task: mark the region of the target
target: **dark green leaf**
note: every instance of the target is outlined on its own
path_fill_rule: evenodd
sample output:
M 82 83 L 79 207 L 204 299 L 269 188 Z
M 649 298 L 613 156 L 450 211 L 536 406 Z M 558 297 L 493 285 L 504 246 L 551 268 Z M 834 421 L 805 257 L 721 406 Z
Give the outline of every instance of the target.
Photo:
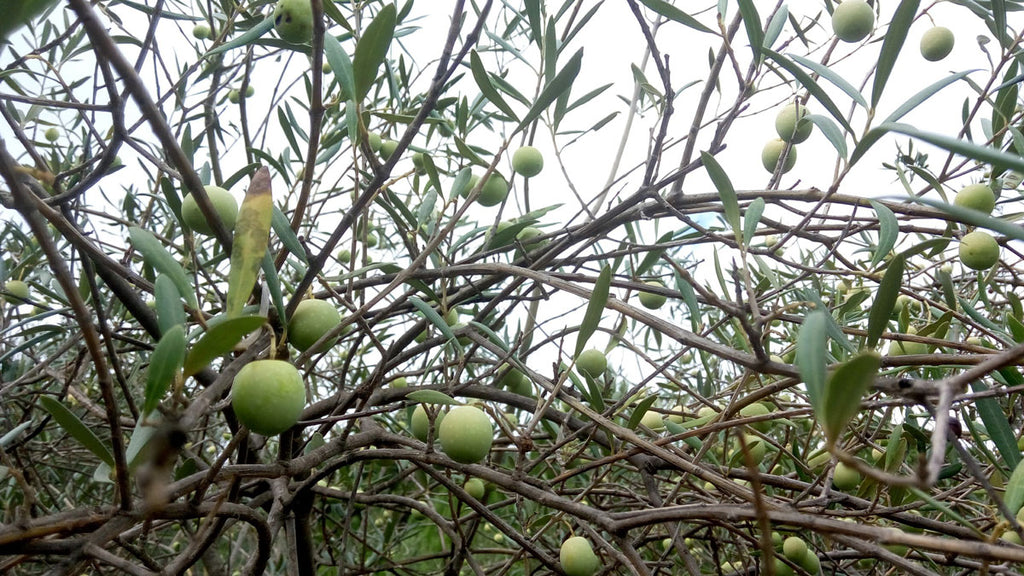
M 423 404 L 442 405 L 462 405 L 463 403 L 456 400 L 444 393 L 436 390 L 417 390 L 407 394 L 405 398 L 410 401 Z
M 648 251 L 644 258 L 636 268 L 634 274 L 638 277 L 642 276 L 648 272 L 660 259 L 665 250 L 663 249 L 653 249 Z M 675 232 L 667 232 L 658 239 L 657 244 L 663 244 L 669 242 L 675 236 Z
M 192 376 L 205 368 L 216 358 L 232 351 L 235 346 L 248 334 L 258 329 L 267 321 L 265 317 L 256 315 L 231 318 L 224 318 L 218 322 L 211 322 L 206 332 L 191 348 L 184 362 L 184 378 Z
M 830 446 L 834 446 L 850 419 L 859 412 L 861 399 L 873 382 L 881 364 L 881 355 L 874 350 L 865 350 L 858 355 L 838 366 L 829 378 L 826 388 L 822 412 L 817 416 L 824 430 Z
M 749 245 L 756 231 L 765 207 L 765 202 L 763 197 L 759 197 L 749 204 L 744 215 L 743 240 L 743 245 Z
M 753 0 L 737 0 L 748 38 L 753 55 L 754 61 L 758 63 L 762 60 L 761 49 L 764 42 L 764 35 L 761 20 Z
M 342 89 L 342 98 L 347 100 L 352 98 L 355 93 L 355 82 L 352 62 L 347 53 L 335 37 L 329 34 L 325 34 L 324 39 L 324 53 L 331 68 Z
M 111 467 L 114 467 L 114 457 L 108 448 L 89 427 L 84 424 L 80 419 L 59 401 L 49 396 L 39 396 L 39 403 L 54 419 L 63 429 L 102 461 Z
M 274 28 L 274 17 L 272 12 L 261 22 L 241 35 L 209 51 L 205 55 L 206 58 L 240 47 L 247 46 L 260 38 Z
M 658 399 L 658 395 L 652 395 L 640 401 L 632 413 L 630 418 L 627 424 L 627 428 L 631 430 L 635 430 L 648 410 Z
M 190 281 L 183 268 L 164 248 L 160 241 L 148 231 L 137 227 L 130 227 L 129 232 L 131 243 L 142 255 L 145 262 L 157 271 L 166 275 L 171 279 L 182 297 L 194 308 L 198 308 L 198 303 Z
M 826 349 L 828 341 L 826 330 L 828 312 L 819 309 L 813 311 L 806 316 L 798 334 L 796 349 L 796 365 L 802 379 L 807 387 L 809 399 L 816 413 L 820 413 L 824 405 L 827 360 Z
M 814 114 L 810 114 L 803 117 L 807 120 L 811 122 L 818 127 L 824 136 L 826 137 L 842 158 L 846 159 L 848 151 L 844 135 L 836 124 L 828 116 Z
M 563 68 L 559 71 L 551 82 L 546 85 L 531 108 L 520 122 L 515 131 L 520 131 L 531 123 L 553 102 L 561 95 L 570 89 L 580 69 L 583 53 L 582 47 L 569 60 Z
M 902 0 L 893 17 L 884 38 L 876 69 L 872 92 L 871 104 L 872 108 L 876 107 L 884 90 L 917 12 L 921 0 Z
M 787 54 L 787 56 L 803 66 L 810 69 L 823 78 L 829 81 L 849 96 L 858 104 L 867 109 L 868 105 L 862 94 L 851 84 L 829 67 L 821 64 L 813 60 L 794 54 Z
M 486 98 L 497 107 L 506 115 L 514 121 L 518 120 L 517 116 L 498 91 L 494 87 L 490 80 L 490 77 L 476 51 L 474 49 L 470 54 L 470 65 L 472 73 L 478 87 Z
M 919 139 L 951 152 L 976 160 L 1014 170 L 1024 171 L 1024 157 L 1019 156 L 957 138 L 923 131 L 909 125 L 898 123 L 885 123 L 868 132 L 854 151 L 850 164 L 855 163 L 867 150 L 870 145 L 884 134 L 891 131 Z
M 276 235 L 287 249 L 304 263 L 308 263 L 305 251 L 291 227 L 287 218 L 281 210 L 274 204 L 271 224 Z
M 952 83 L 965 77 L 976 70 L 969 70 L 950 75 L 928 86 L 917 93 L 894 111 L 885 119 L 883 123 L 893 123 L 897 121 L 940 90 Z
M 867 348 L 876 348 L 882 334 L 886 329 L 897 299 L 902 282 L 905 263 L 903 255 L 897 255 L 891 261 L 884 274 L 870 311 L 867 334 Z
M 871 200 L 870 202 L 876 213 L 877 218 L 879 222 L 879 237 L 878 244 L 872 258 L 871 267 L 876 266 L 892 249 L 895 245 L 899 231 L 899 224 L 892 210 L 877 201 Z
M 1007 316 L 1007 325 L 1015 342 L 1020 343 L 1024 342 L 1024 325 L 1013 316 Z
M 183 324 L 177 324 L 165 332 L 156 346 L 152 355 L 148 372 L 142 414 L 148 414 L 154 410 L 162 399 L 179 372 L 185 357 L 185 330 Z
M 446 338 L 451 341 L 455 340 L 455 335 L 443 317 L 428 304 L 421 299 L 415 296 L 410 296 L 409 300 L 421 313 L 427 320 L 430 323 L 437 327 Z
M 772 16 L 767 26 L 762 44 L 763 47 L 772 48 L 782 31 L 789 16 L 788 7 L 783 4 Z
M 1014 83 L 1008 85 L 997 92 L 993 107 L 991 120 L 992 142 L 993 146 L 999 147 L 1005 134 L 1005 130 L 1009 125 L 1014 114 L 1018 99 L 1019 84 Z M 1017 75 L 1017 61 L 1013 60 L 1003 78 L 1008 79 Z
M 162 334 L 165 334 L 173 326 L 186 323 L 186 315 L 182 304 L 182 300 L 178 290 L 171 279 L 166 274 L 160 274 L 155 281 L 154 293 L 158 323 Z
M 595 332 L 601 321 L 608 298 L 612 273 L 610 266 L 605 265 L 595 282 L 584 318 L 581 324 L 573 356 L 577 357 L 585 348 L 589 339 Z
M 973 226 L 989 229 L 998 232 L 1016 240 L 1024 240 L 1024 228 L 1015 223 L 1006 221 L 972 209 L 923 197 L 914 197 L 913 200 L 934 207 L 951 215 L 959 222 Z
M 712 181 L 719 193 L 723 206 L 726 221 L 733 230 L 736 240 L 739 241 L 742 237 L 739 206 L 736 192 L 727 174 L 714 157 L 706 152 L 701 152 L 701 159 Z
M 1004 502 L 1007 508 L 1012 511 L 1019 510 L 1024 506 L 1024 461 L 1016 465 L 1006 485 L 1006 489 L 1004 498 Z
M 845 118 L 843 114 L 827 94 L 817 83 L 813 78 L 789 59 L 769 49 L 765 48 L 761 51 L 768 56 L 795 77 L 826 109 L 832 116 L 847 132 L 852 134 L 854 131 Z
M 990 397 L 977 398 L 975 404 L 977 411 L 983 422 L 991 440 L 995 445 L 1007 470 L 1015 470 L 1021 463 L 1021 452 L 1017 445 L 1015 436 L 1007 420 L 1006 414 L 996 398 Z M 971 383 L 972 390 L 976 393 L 981 393 L 990 389 L 983 382 L 976 380 Z
M 377 77 L 378 70 L 386 58 L 389 47 L 394 35 L 397 16 L 396 9 L 393 4 L 387 4 L 366 28 L 363 34 L 357 42 L 353 58 L 353 76 L 355 91 L 355 100 L 361 101 L 365 98 Z
M 716 32 L 702 24 L 690 15 L 669 3 L 662 0 L 639 0 L 641 4 L 646 6 L 653 11 L 671 20 L 698 31 L 711 34 L 715 34 Z

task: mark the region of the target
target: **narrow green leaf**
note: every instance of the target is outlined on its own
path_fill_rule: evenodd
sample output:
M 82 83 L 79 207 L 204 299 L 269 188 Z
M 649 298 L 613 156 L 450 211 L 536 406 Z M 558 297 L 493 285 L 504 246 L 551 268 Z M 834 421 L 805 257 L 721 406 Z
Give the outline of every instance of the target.
M 878 264 L 892 249 L 895 245 L 899 231 L 899 225 L 897 219 L 892 211 L 884 205 L 872 199 L 870 203 L 874 209 L 879 223 L 879 237 L 878 244 L 872 258 L 871 265 L 872 268 Z
M 239 315 L 249 298 L 256 283 L 261 264 L 268 246 L 273 210 L 270 174 L 267 168 L 263 167 L 253 177 L 237 216 L 230 262 L 229 280 L 226 307 L 227 316 L 231 317 Z
M 846 159 L 848 152 L 845 137 L 837 125 L 827 116 L 815 114 L 810 114 L 803 117 L 807 120 L 815 124 L 836 150 L 842 158 Z
M 796 365 L 802 379 L 807 387 L 809 399 L 815 412 L 820 413 L 824 405 L 825 388 L 826 378 L 827 355 L 826 311 L 817 309 L 807 315 L 799 331 L 796 346 Z
M 701 152 L 701 159 L 712 181 L 719 193 L 722 202 L 726 222 L 730 225 L 735 235 L 736 240 L 740 241 L 742 237 L 739 206 L 736 192 L 727 174 L 714 157 L 706 152 Z
M 810 69 L 839 88 L 864 109 L 868 107 L 867 102 L 862 94 L 851 84 L 829 67 L 799 55 L 790 53 L 787 56 L 803 66 Z
M 449 340 L 455 340 L 455 335 L 443 317 L 432 307 L 421 299 L 415 296 L 410 296 L 409 300 L 421 313 L 429 322 L 439 329 L 444 336 Z
M 905 263 L 903 255 L 897 255 L 891 261 L 884 274 L 870 311 L 867 333 L 867 347 L 872 349 L 877 347 L 880 337 L 887 327 L 893 309 L 894 309 L 901 285 Z
M 352 26 L 340 11 L 332 0 L 323 0 L 323 5 L 324 13 L 330 17 L 333 21 L 341 26 L 350 33 L 354 31 Z
M 688 308 L 692 328 L 696 333 L 701 322 L 701 314 L 698 300 L 697 300 L 694 288 L 681 276 L 676 273 L 676 286 Z
M 957 297 L 960 307 L 973 321 L 986 328 L 998 332 L 1003 333 L 1002 328 L 990 320 L 984 315 L 974 308 L 973 304 L 962 297 L 958 296 Z
M 1015 342 L 1020 343 L 1024 342 L 1024 324 L 1023 324 L 1013 316 L 1007 316 L 1007 325 L 1012 337 Z
M 35 425 L 34 421 L 29 420 L 24 422 L 23 422 L 5 433 L 0 438 L 0 448 L 5 450 L 26 431 Z
M 274 28 L 274 17 L 271 12 L 265 19 L 255 26 L 237 37 L 207 52 L 204 57 L 209 58 L 221 53 L 237 48 L 250 45 Z
M 762 197 L 758 197 L 748 205 L 747 209 L 744 215 L 743 228 L 743 245 L 749 245 L 756 231 L 765 207 L 765 202 Z
M 992 108 L 991 127 L 993 146 L 999 147 L 1005 135 L 1005 131 L 1014 115 L 1018 99 L 1019 84 L 1015 83 L 1008 85 L 997 92 L 994 104 Z M 1003 79 L 1013 78 L 1017 73 L 1017 60 L 1012 60 Z
M 636 268 L 634 274 L 638 277 L 642 276 L 648 272 L 660 259 L 665 250 L 661 249 L 653 249 L 648 251 L 644 258 Z M 667 232 L 658 239 L 657 244 L 664 244 L 672 240 L 676 232 Z
M 145 262 L 157 271 L 168 276 L 177 288 L 180 295 L 194 308 L 198 308 L 197 300 L 190 281 L 183 268 L 164 248 L 160 241 L 148 231 L 137 227 L 130 227 L 129 232 L 131 244 L 141 253 Z
M 1005 0 L 990 0 L 991 4 L 994 27 L 996 30 L 998 39 L 1003 47 L 1008 47 L 1007 42 L 1008 38 L 1006 34 L 1006 9 Z
M 520 122 L 515 131 L 520 131 L 531 123 L 553 102 L 563 93 L 569 90 L 580 70 L 583 53 L 582 47 L 569 60 L 563 68 L 559 71 L 551 82 L 546 85 L 531 108 Z
M 555 26 L 555 18 L 549 17 L 546 29 L 544 34 L 543 51 L 544 60 L 543 63 L 544 79 L 545 83 L 550 83 L 554 78 L 557 68 L 557 59 L 559 47 L 559 43 L 557 30 Z
M 698 31 L 711 34 L 716 34 L 716 32 L 700 23 L 700 22 L 685 12 L 663 0 L 639 0 L 641 4 L 646 6 L 653 11 L 671 20 Z
M 817 83 L 814 79 L 791 60 L 769 49 L 765 48 L 761 51 L 768 56 L 796 78 L 826 109 L 839 124 L 849 133 L 854 133 L 854 131 L 845 118 L 843 114 L 827 94 Z
M 352 98 L 355 93 L 355 82 L 352 62 L 347 53 L 336 38 L 330 34 L 324 34 L 324 53 L 331 68 L 342 89 L 342 98 L 347 100 Z
M 923 131 L 909 125 L 898 123 L 885 123 L 871 130 L 868 134 L 876 133 L 880 136 L 890 131 L 906 135 L 927 142 L 945 150 L 959 154 L 968 158 L 1018 171 L 1024 171 L 1024 157 L 998 150 L 991 147 L 976 144 L 957 138 Z M 861 147 L 859 144 L 851 160 L 851 165 L 860 152 L 861 156 L 866 150 L 860 151 Z
M 1005 506 L 1011 511 L 1020 510 L 1024 504 L 1024 460 L 1016 465 L 1006 485 L 1006 489 L 1004 499 Z
M 635 430 L 648 410 L 658 399 L 658 395 L 651 395 L 640 401 L 632 413 L 626 427 L 631 430 Z
M 1015 240 L 1024 240 L 1024 228 L 1015 223 L 1006 221 L 972 209 L 923 197 L 913 197 L 912 200 L 931 206 L 949 214 L 962 223 L 995 231 Z
M 902 0 L 894 14 L 884 38 L 876 69 L 872 92 L 871 104 L 872 108 L 876 107 L 897 60 L 920 4 L 920 0 Z
M 764 36 L 761 19 L 752 0 L 737 0 L 748 38 L 753 55 L 754 62 L 760 63 L 762 59 L 761 49 L 764 43 Z
M 789 16 L 788 7 L 784 4 L 772 16 L 766 28 L 765 34 L 761 45 L 766 48 L 771 48 L 780 35 Z
M 470 54 L 470 68 L 475 81 L 482 94 L 492 103 L 500 109 L 503 113 L 514 121 L 518 120 L 518 117 L 513 110 L 507 103 L 491 82 L 490 77 L 476 51 L 472 50 Z
M 179 292 L 173 281 L 166 274 L 160 274 L 155 281 L 154 294 L 158 323 L 161 333 L 164 334 L 175 325 L 183 325 L 187 319 Z
M 541 0 L 523 0 L 526 7 L 527 20 L 530 26 L 532 39 L 537 43 L 539 48 L 542 43 Z
M 387 4 L 366 28 L 356 45 L 353 58 L 353 76 L 355 91 L 355 99 L 360 102 L 365 98 L 376 79 L 379 68 L 386 58 L 389 47 L 394 35 L 397 17 L 396 7 L 392 4 Z
M 212 323 L 200 339 L 192 346 L 184 360 L 184 377 L 189 377 L 206 368 L 216 358 L 232 351 L 235 346 L 247 335 L 260 328 L 268 320 L 262 316 L 253 315 L 230 318 L 225 318 L 216 324 Z
M 271 223 L 275 233 L 287 250 L 304 263 L 308 264 L 308 260 L 305 251 L 291 227 L 287 218 L 281 210 L 274 204 Z
M 823 409 L 817 418 L 824 428 L 829 445 L 834 446 L 847 424 L 860 410 L 861 399 L 873 382 L 881 364 L 881 355 L 874 350 L 865 350 L 853 358 L 839 365 L 829 378 L 825 391 Z
M 996 398 L 990 397 L 986 397 L 975 400 L 975 406 L 984 424 L 990 439 L 995 445 L 1007 470 L 1016 470 L 1022 460 L 1020 450 L 1017 445 L 1015 436 L 1007 420 L 1006 414 Z M 974 380 L 971 384 L 972 389 L 976 394 L 988 391 L 989 387 L 979 380 Z
M 157 344 L 152 355 L 147 375 L 143 407 L 143 414 L 151 413 L 163 398 L 179 371 L 185 358 L 185 330 L 183 324 L 177 324 L 164 333 Z
M 851 355 L 857 353 L 857 347 L 853 345 L 842 331 L 832 314 L 826 313 L 824 316 L 826 324 L 826 335 L 833 341 L 837 343 L 846 351 Z M 813 303 L 816 309 L 829 311 L 829 307 L 823 302 L 819 293 L 811 288 L 802 291 L 803 298 L 809 302 Z
M 937 274 L 938 279 L 939 279 L 944 299 L 946 304 L 950 309 L 955 311 L 958 307 L 958 303 L 955 290 L 950 273 L 940 269 Z
M 608 298 L 612 273 L 611 267 L 606 265 L 602 270 L 595 282 L 584 318 L 581 324 L 573 356 L 577 357 L 586 347 L 588 341 L 595 332 L 601 321 Z
M 280 279 L 274 265 L 273 258 L 268 250 L 264 255 L 262 262 L 262 268 L 268 291 L 279 318 L 286 318 L 286 312 L 281 285 Z M 304 270 L 298 272 L 300 276 L 304 274 Z
M 144 449 L 157 430 L 156 426 L 146 424 L 137 426 L 132 432 L 125 454 L 126 460 L 130 470 L 134 470 L 140 464 L 145 460 L 142 458 L 148 454 Z M 147 414 L 142 420 L 144 423 L 148 419 L 159 417 L 159 414 Z
M 99 439 L 97 435 L 74 414 L 60 402 L 51 396 L 39 396 L 39 403 L 54 419 L 63 429 L 102 461 L 112 467 L 114 466 L 114 458 L 108 447 Z
M 0 44 L 3 44 L 6 39 L 14 32 L 23 26 L 28 24 L 43 13 L 46 9 L 55 4 L 55 0 L 21 0 L 8 3 L 4 7 L 6 13 L 4 18 L 0 19 Z
M 436 390 L 417 390 L 407 394 L 405 398 L 410 401 L 423 404 L 442 405 L 462 405 L 463 403 L 456 400 L 448 395 Z
M 894 123 L 932 96 L 950 84 L 964 78 L 971 73 L 977 71 L 972 69 L 950 75 L 928 86 L 917 93 L 894 111 L 885 119 L 883 123 Z

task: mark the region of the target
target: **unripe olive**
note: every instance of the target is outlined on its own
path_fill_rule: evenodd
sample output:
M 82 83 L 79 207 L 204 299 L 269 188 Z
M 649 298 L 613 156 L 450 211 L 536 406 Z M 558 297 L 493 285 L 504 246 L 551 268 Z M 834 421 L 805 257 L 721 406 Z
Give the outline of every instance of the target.
M 836 7 L 832 16 L 833 29 L 837 37 L 848 43 L 857 42 L 867 37 L 871 32 L 874 26 L 874 10 L 863 0 L 845 0 Z
M 999 245 L 991 235 L 983 231 L 977 230 L 964 235 L 959 244 L 959 256 L 962 263 L 967 267 L 974 270 L 986 270 L 997 264 L 999 257 Z
M 995 193 L 989 185 L 982 183 L 975 183 L 962 188 L 956 195 L 954 199 L 954 204 L 960 206 L 980 211 L 989 214 L 993 211 L 996 201 Z
M 493 426 L 489 417 L 481 409 L 471 406 L 457 406 L 451 410 L 445 418 L 438 426 L 438 435 L 442 448 L 447 455 L 455 461 L 465 464 L 477 463 L 484 459 L 490 451 L 493 440 Z
M 761 159 L 763 167 L 769 172 L 774 173 L 787 144 L 780 138 L 776 138 L 766 143 L 762 151 Z M 795 147 L 790 147 L 786 160 L 782 167 L 781 172 L 785 173 L 791 170 L 795 165 L 797 155 Z
M 809 113 L 806 107 L 794 102 L 786 106 L 777 114 L 775 122 L 776 131 L 781 139 L 794 144 L 804 142 L 810 135 L 813 129 L 813 123 L 804 117 Z
M 544 164 L 543 156 L 539 150 L 531 146 L 524 146 L 515 151 L 512 157 L 512 167 L 515 172 L 529 178 L 537 175 L 542 171 Z
M 576 367 L 577 371 L 584 375 L 588 375 L 594 378 L 598 378 L 604 373 L 607 368 L 607 360 L 603 352 L 599 350 L 591 348 L 580 353 L 576 360 Z
M 943 59 L 951 53 L 955 43 L 955 37 L 952 31 L 946 27 L 936 26 L 925 32 L 920 41 L 920 50 L 923 57 L 929 61 L 938 61 Z
M 233 231 L 238 212 L 238 204 L 234 197 L 225 189 L 217 186 L 207 185 L 205 191 L 217 214 L 228 231 Z M 184 224 L 197 233 L 209 236 L 213 235 L 213 228 L 200 209 L 197 200 L 189 193 L 181 202 L 181 214 Z

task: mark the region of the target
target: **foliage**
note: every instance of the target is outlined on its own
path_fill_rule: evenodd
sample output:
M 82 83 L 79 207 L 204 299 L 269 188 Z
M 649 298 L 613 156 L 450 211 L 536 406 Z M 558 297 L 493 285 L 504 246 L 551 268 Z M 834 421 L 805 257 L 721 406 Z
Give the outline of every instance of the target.
M 1021 458 L 1024 321 L 1020 274 L 1024 128 L 1020 2 L 875 0 L 873 30 L 865 41 L 840 42 L 830 28 L 836 1 L 410 2 L 312 0 L 313 28 L 277 34 L 273 1 L 24 1 L 0 27 L 0 283 L 4 284 L 0 350 L 0 570 L 22 573 L 352 574 L 561 573 L 561 543 L 592 551 L 603 573 L 1009 573 L 1024 560 L 1018 511 L 1024 502 Z M 289 360 L 305 380 L 305 406 L 297 425 L 270 438 L 246 430 L 232 411 L 232 382 L 242 368 L 263 359 Z M 468 456 L 435 441 L 442 416 L 481 410 L 496 431 L 489 449 L 478 417 Z M 299 303 L 312 295 L 341 313 L 312 327 L 321 346 L 292 346 L 286 328 Z M 978 229 L 998 239 L 997 264 L 975 271 L 957 258 L 960 239 Z M 806 143 L 775 142 L 764 172 L 760 154 L 787 106 L 814 126 Z M 941 23 L 957 36 L 948 59 L 933 64 L 918 52 L 920 36 Z M 952 203 L 959 189 L 980 182 L 996 193 L 992 214 Z M 222 221 L 204 188 L 219 185 L 241 201 L 237 224 Z M 213 235 L 197 235 L 181 222 L 182 198 L 191 193 Z M 513 170 L 513 156 L 526 145 L 530 166 Z M 580 354 L 608 369 L 579 370 Z M 805 543 L 799 554 L 784 553 L 783 541 Z M 410 417 L 421 404 L 418 434 L 410 431 Z M 452 417 L 445 435 L 464 431 Z

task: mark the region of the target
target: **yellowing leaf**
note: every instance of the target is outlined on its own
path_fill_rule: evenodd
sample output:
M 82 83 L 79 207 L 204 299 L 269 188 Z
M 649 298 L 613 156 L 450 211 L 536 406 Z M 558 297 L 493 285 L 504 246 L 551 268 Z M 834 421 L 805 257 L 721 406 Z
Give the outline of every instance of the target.
M 261 167 L 253 178 L 240 208 L 235 227 L 230 265 L 228 293 L 226 306 L 228 317 L 238 316 L 248 300 L 256 281 L 263 257 L 267 249 L 272 220 L 273 208 L 270 175 L 267 167 Z

